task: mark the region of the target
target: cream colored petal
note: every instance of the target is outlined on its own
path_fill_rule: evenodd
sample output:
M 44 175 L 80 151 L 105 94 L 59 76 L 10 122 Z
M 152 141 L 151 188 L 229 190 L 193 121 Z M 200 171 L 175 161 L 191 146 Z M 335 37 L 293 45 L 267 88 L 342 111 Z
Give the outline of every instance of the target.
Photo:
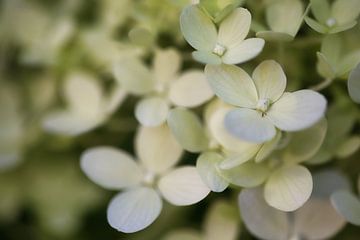
M 218 65 L 222 63 L 222 62 L 221 58 L 217 55 L 211 52 L 201 51 L 194 51 L 193 53 L 192 51 L 192 55 L 195 60 L 204 64 L 209 64 Z
M 327 102 L 324 96 L 314 91 L 310 90 L 301 90 L 291 93 L 286 93 L 275 103 L 271 107 L 267 114 L 268 119 L 278 128 L 285 131 L 298 131 L 309 127 L 313 125 L 321 119 L 324 115 L 326 108 Z
M 258 163 L 263 161 L 267 159 L 278 146 L 280 142 L 282 136 L 281 131 L 277 131 L 276 136 L 271 140 L 261 145 L 261 146 L 257 154 L 256 155 L 254 160 Z
M 195 167 L 185 166 L 184 167 L 180 167 L 168 173 L 160 178 L 158 185 L 160 191 L 165 199 L 169 202 L 175 205 L 182 206 L 194 204 L 202 200 L 209 194 L 210 190 L 205 184 L 202 180 Z
M 339 214 L 341 214 L 346 220 L 348 222 L 357 226 L 360 226 L 360 204 L 359 197 L 355 195 L 348 190 L 341 190 L 334 192 L 331 196 L 331 202 Z
M 336 0 L 333 4 L 331 8 L 331 14 L 336 20 L 336 24 L 340 25 L 348 23 L 353 21 L 357 19 L 360 13 L 360 2 L 357 0 Z
M 140 188 L 136 188 L 119 194 L 114 197 L 111 201 L 108 207 L 107 212 L 107 217 L 108 221 L 111 226 L 119 231 L 126 233 L 131 233 L 139 231 L 147 227 L 152 224 L 159 215 L 161 211 L 162 207 L 162 201 L 160 197 L 156 191 L 150 188 L 142 187 Z
M 223 20 L 220 24 L 217 42 L 227 48 L 231 49 L 238 44 L 244 40 L 248 33 L 250 29 L 251 19 L 251 14 L 247 9 L 243 8 L 236 8 L 232 13 Z
M 222 59 L 225 64 L 239 64 L 245 62 L 254 58 L 258 55 L 259 55 L 263 48 L 265 44 L 264 40 L 260 38 L 249 38 L 232 47 L 233 48 L 229 48 L 223 56 Z
M 171 83 L 170 87 L 169 98 L 175 105 L 185 107 L 196 107 L 204 103 L 212 98 L 214 94 L 210 87 L 205 75 L 204 75 L 203 71 L 191 70 L 184 73 L 177 79 Z
M 86 150 L 81 156 L 80 163 L 81 168 L 88 177 L 93 181 L 103 187 L 109 189 L 118 189 L 135 186 L 135 185 L 139 184 L 142 178 L 142 171 L 132 157 L 127 153 L 121 150 L 110 147 L 97 147 Z
M 252 75 L 252 77 L 256 86 L 259 98 L 260 99 L 269 99 L 273 102 L 279 99 L 284 92 L 286 87 L 286 76 L 280 64 L 273 60 L 264 61 L 256 67 Z
M 144 126 L 151 127 L 155 127 L 160 125 L 164 123 L 166 120 L 169 110 L 169 106 L 167 102 L 164 98 L 160 97 L 149 97 L 143 99 L 139 102 L 137 104 L 135 110 L 135 116 L 140 123 Z
M 169 49 L 161 50 L 157 50 L 155 54 L 153 66 L 154 76 L 157 82 L 161 84 L 162 84 L 166 83 L 175 79 L 178 72 L 181 67 L 181 57 L 179 53 L 174 49 Z
M 251 108 L 256 106 L 258 98 L 255 86 L 251 78 L 245 71 L 238 67 L 230 65 L 226 65 L 207 65 L 205 68 L 205 74 L 209 82 L 211 87 L 216 95 L 225 102 L 236 106 L 245 107 Z
M 160 173 L 165 171 L 169 169 L 177 163 L 180 159 L 182 153 L 182 149 L 173 136 L 168 126 L 164 124 L 158 127 L 140 127 L 137 133 L 135 141 L 135 147 L 137 155 L 140 160 L 149 171 L 156 173 Z

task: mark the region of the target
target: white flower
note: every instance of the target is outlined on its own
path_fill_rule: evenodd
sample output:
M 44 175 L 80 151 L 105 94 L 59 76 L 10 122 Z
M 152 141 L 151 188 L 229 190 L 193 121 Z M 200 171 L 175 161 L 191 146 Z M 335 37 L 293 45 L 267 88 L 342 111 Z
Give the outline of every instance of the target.
M 213 93 L 209 85 L 203 72 L 199 70 L 189 70 L 179 75 L 178 73 L 181 63 L 181 58 L 177 51 L 171 49 L 166 50 L 160 50 L 156 52 L 153 65 L 153 69 L 149 69 L 136 59 L 125 59 L 114 65 L 114 73 L 115 77 L 120 83 L 123 88 L 130 93 L 143 96 L 139 103 L 136 105 L 135 116 L 142 125 L 150 127 L 158 126 L 164 123 L 168 114 L 169 109 L 171 105 L 187 107 L 197 107 L 204 103 L 213 97 Z
M 228 65 L 207 65 L 205 69 L 205 73 L 215 94 L 224 101 L 238 107 L 228 113 L 225 119 L 225 125 L 229 132 L 238 138 L 257 143 L 268 141 L 274 137 L 276 133 L 276 128 L 285 131 L 298 131 L 309 127 L 319 121 L 324 114 L 326 107 L 326 99 L 320 94 L 311 90 L 301 90 L 294 92 L 284 92 L 286 85 L 286 77 L 280 65 L 271 59 L 263 62 L 254 70 L 252 78 L 243 70 L 239 67 Z
M 133 157 L 125 152 L 109 147 L 98 147 L 90 149 L 84 152 L 81 158 L 81 167 L 88 177 L 92 180 L 105 188 L 117 190 L 124 189 L 124 191 L 113 198 L 109 205 L 107 215 L 109 224 L 120 231 L 128 233 L 139 231 L 152 223 L 160 214 L 162 207 L 162 203 L 161 196 L 174 205 L 190 205 L 198 202 L 207 196 L 210 191 L 201 179 L 195 167 L 189 166 L 184 166 L 173 169 L 173 166 L 177 163 L 181 156 L 182 150 L 174 138 L 166 125 L 161 126 L 152 128 L 141 127 L 136 139 L 135 145 L 139 162 L 134 161 Z
M 251 14 L 247 9 L 241 8 L 236 9 L 220 23 L 218 32 L 215 25 L 207 15 L 196 5 L 190 5 L 183 10 L 180 19 L 180 25 L 184 37 L 191 46 L 197 50 L 193 53 L 193 57 L 200 62 L 212 64 L 218 64 L 222 63 L 229 64 L 238 64 L 250 60 L 259 54 L 262 50 L 265 43 L 263 39 L 257 38 L 252 38 L 244 40 L 250 30 L 251 18 Z
M 67 105 L 67 109 L 52 112 L 45 116 L 43 122 L 43 128 L 49 132 L 72 136 L 75 136 L 91 130 L 103 123 L 117 108 L 124 99 L 126 95 L 124 91 L 118 87 L 114 88 L 110 96 L 104 96 L 104 93 L 99 82 L 90 75 L 82 72 L 77 72 L 71 74 L 65 81 L 63 94 Z

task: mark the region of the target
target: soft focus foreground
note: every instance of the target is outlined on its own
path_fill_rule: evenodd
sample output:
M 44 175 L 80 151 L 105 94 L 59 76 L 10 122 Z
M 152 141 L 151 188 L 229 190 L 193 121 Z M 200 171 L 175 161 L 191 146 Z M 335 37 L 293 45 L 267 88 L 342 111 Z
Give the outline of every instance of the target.
M 212 240 L 261 239 L 271 240 L 360 239 L 360 49 L 359 0 L 105 0 L 61 0 L 2 0 L 0 7 L 0 240 L 27 239 L 31 240 L 64 239 Z

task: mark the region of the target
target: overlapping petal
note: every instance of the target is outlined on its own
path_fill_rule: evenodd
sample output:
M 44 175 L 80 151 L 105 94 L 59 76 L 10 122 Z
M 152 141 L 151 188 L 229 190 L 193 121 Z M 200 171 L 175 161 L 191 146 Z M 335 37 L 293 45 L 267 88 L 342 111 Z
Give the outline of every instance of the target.
M 140 123 L 144 126 L 151 127 L 155 127 L 160 125 L 164 123 L 168 114 L 169 109 L 169 105 L 165 98 L 154 96 L 154 97 L 150 97 L 142 99 L 141 101 L 137 103 L 135 110 L 135 116 Z

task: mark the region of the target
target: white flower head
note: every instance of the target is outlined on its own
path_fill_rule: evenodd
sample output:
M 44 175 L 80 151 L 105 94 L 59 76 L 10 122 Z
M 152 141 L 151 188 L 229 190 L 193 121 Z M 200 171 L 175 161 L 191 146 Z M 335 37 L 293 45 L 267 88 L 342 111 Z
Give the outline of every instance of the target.
M 208 187 L 204 184 L 195 167 L 187 166 L 178 167 L 174 169 L 174 165 L 178 162 L 182 153 L 182 149 L 173 137 L 170 131 L 166 125 L 149 128 L 141 127 L 137 136 L 135 144 L 139 162 L 135 161 L 132 156 L 123 151 L 108 147 L 98 147 L 90 149 L 84 152 L 81 158 L 81 168 L 91 180 L 108 189 L 118 190 L 125 189 L 113 198 L 109 205 L 107 213 L 108 221 L 110 225 L 120 231 L 128 233 L 135 232 L 143 229 L 150 225 L 160 214 L 162 207 L 162 202 L 161 197 L 165 198 L 168 202 L 179 206 L 190 205 L 198 202 L 207 196 L 210 191 Z
M 127 92 L 134 94 L 143 96 L 136 106 L 135 115 L 138 120 L 143 126 L 152 127 L 159 126 L 165 122 L 171 106 L 196 107 L 204 103 L 213 97 L 213 93 L 209 85 L 203 72 L 199 70 L 188 70 L 180 75 L 179 72 L 181 65 L 181 57 L 178 52 L 173 49 L 158 50 L 155 55 L 152 69 L 149 69 L 145 66 L 137 59 L 124 59 L 116 63 L 113 69 L 115 77 Z
M 286 87 L 286 77 L 280 65 L 271 59 L 263 62 L 255 69 L 251 78 L 245 71 L 238 67 L 229 65 L 207 65 L 205 69 L 205 73 L 215 94 L 224 101 L 237 107 L 228 113 L 225 119 L 225 126 L 230 133 L 239 138 L 251 142 L 260 143 L 271 140 L 276 134 L 276 128 L 285 131 L 298 131 L 310 127 L 323 117 L 326 108 L 327 100 L 320 94 L 311 90 L 301 90 L 294 92 L 284 92 Z
M 44 117 L 43 123 L 43 127 L 46 131 L 65 135 L 74 136 L 90 131 L 101 124 L 114 112 L 124 99 L 126 95 L 124 91 L 120 87 L 116 86 L 110 96 L 103 96 L 105 95 L 98 81 L 88 74 L 83 72 L 74 72 L 65 80 L 64 87 L 64 98 L 67 104 L 67 108 L 63 110 L 58 110 L 50 113 Z
M 207 15 L 196 5 L 190 5 L 183 10 L 180 19 L 180 25 L 184 37 L 191 46 L 197 50 L 193 52 L 193 56 L 198 62 L 213 64 L 219 64 L 223 63 L 228 64 L 238 64 L 249 60 L 257 56 L 262 50 L 265 43 L 263 39 L 257 38 L 252 38 L 244 40 L 250 30 L 251 20 L 251 14 L 246 8 L 238 8 L 236 9 L 220 23 L 218 31 L 215 25 Z

